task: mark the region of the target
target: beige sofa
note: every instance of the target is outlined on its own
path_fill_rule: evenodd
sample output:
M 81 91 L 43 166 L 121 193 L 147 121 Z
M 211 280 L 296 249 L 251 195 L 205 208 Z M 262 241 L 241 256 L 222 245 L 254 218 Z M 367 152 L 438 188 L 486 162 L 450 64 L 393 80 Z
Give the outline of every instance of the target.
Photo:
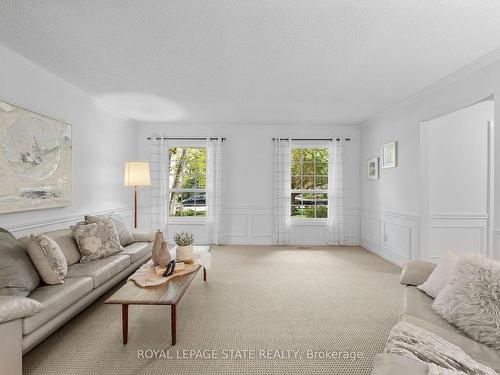
M 151 257 L 152 246 L 149 236 L 142 234 L 134 234 L 136 242 L 124 247 L 123 251 L 118 254 L 84 264 L 78 262 L 81 256 L 75 240 L 69 228 L 45 233 L 59 244 L 68 262 L 68 272 L 63 284 L 53 285 L 42 284 L 30 293 L 27 298 L 39 302 L 44 307 L 34 314 L 33 310 L 24 306 L 22 297 L 2 297 L 1 308 L 9 311 L 11 318 L 6 321 L 0 323 L 0 366 L 10 374 L 21 374 L 22 356 L 65 323 L 84 309 L 101 295 L 130 274 Z M 22 243 L 27 244 L 28 236 L 20 239 Z
M 401 282 L 405 286 L 403 310 L 400 321 L 408 322 L 426 330 L 434 333 L 459 347 L 475 360 L 491 368 L 500 373 L 500 352 L 485 345 L 477 342 L 436 314 L 432 308 L 433 299 L 415 287 L 426 281 L 433 269 L 433 265 L 427 262 L 411 261 L 403 268 Z M 419 361 L 393 354 L 384 353 L 376 356 L 371 375 L 389 374 L 394 375 L 428 375 L 428 365 Z

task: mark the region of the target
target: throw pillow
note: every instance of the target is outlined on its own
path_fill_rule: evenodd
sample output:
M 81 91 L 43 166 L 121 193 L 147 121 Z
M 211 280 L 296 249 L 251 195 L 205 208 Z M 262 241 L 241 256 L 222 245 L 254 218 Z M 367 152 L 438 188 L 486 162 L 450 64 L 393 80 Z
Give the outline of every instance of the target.
M 116 228 L 121 246 L 126 246 L 135 242 L 134 236 L 132 234 L 129 230 L 124 222 L 118 218 L 114 216 L 98 215 L 89 215 L 85 216 L 85 223 L 95 223 L 101 221 L 105 219 L 112 219 L 113 222 Z
M 95 223 L 80 225 L 70 227 L 78 244 L 82 257 L 79 263 L 87 263 L 91 261 L 109 256 L 117 253 L 123 250 L 120 244 L 117 232 L 114 224 L 111 219 L 106 219 Z
M 66 259 L 60 247 L 54 240 L 47 236 L 42 234 L 32 234 L 27 249 L 30 257 L 42 280 L 47 284 L 51 285 L 64 283 L 64 279 L 66 275 L 68 266 Z
M 153 242 L 155 238 L 156 233 L 151 231 L 152 232 L 135 232 L 133 233 L 134 241 L 137 242 Z
M 417 286 L 424 283 L 429 277 L 436 267 L 434 263 L 422 261 L 409 261 L 403 268 L 401 274 L 400 283 L 404 285 L 410 285 Z
M 27 254 L 22 244 L 8 231 L 1 229 L 0 234 L 0 295 L 20 296 L 25 297 L 40 284 L 40 279 L 38 274 Z
M 437 266 L 426 281 L 422 284 L 416 287 L 435 299 L 439 293 L 444 289 L 447 283 L 450 273 L 458 258 L 457 256 L 452 253 L 448 253 L 447 255 L 441 258 Z
M 496 350 L 500 350 L 500 262 L 480 256 L 464 256 L 457 261 L 447 285 L 434 301 L 432 308 L 443 318 L 463 331 L 475 340 L 491 347 Z

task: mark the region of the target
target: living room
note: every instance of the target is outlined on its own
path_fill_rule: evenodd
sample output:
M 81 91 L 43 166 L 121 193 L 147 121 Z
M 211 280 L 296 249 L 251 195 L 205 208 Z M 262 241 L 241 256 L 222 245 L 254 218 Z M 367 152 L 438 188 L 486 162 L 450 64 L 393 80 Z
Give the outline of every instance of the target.
M 0 254 L 0 374 L 158 374 L 163 373 L 244 374 L 494 374 L 500 371 L 500 177 L 500 132 L 494 130 L 500 84 L 500 5 L 494 2 L 437 2 L 165 1 L 0 1 Z

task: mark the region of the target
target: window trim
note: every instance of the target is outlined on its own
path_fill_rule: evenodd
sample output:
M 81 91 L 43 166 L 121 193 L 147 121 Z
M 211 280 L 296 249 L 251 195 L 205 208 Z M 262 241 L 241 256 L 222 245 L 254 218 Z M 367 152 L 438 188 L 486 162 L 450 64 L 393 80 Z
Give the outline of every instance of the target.
M 206 184 L 204 189 L 195 188 L 191 189 L 175 188 L 168 188 L 167 207 L 166 212 L 167 216 L 166 218 L 167 222 L 180 225 L 185 224 L 201 225 L 206 224 L 208 213 L 207 205 L 206 207 L 205 216 L 170 216 L 169 210 L 170 200 L 171 193 L 205 193 L 206 197 L 207 189 Z M 190 143 L 180 142 L 170 143 L 170 141 L 167 145 L 167 152 L 169 152 L 170 148 L 202 148 L 207 149 L 207 145 L 201 142 Z M 170 156 L 169 158 L 168 169 L 167 173 L 170 175 Z M 207 166 L 205 162 L 205 176 L 207 171 Z
M 328 220 L 328 218 L 310 218 L 306 219 L 299 217 L 291 217 L 291 222 L 292 226 L 295 225 L 301 225 L 308 226 L 306 225 L 317 226 L 322 226 L 327 224 Z
M 328 217 L 324 218 L 310 218 L 296 217 L 292 216 L 290 211 L 291 225 L 303 225 L 318 226 L 322 226 L 326 225 L 328 221 Z M 320 143 L 300 142 L 291 145 L 291 149 L 305 149 L 324 148 L 329 151 L 328 144 L 322 142 Z M 301 193 L 320 194 L 324 194 L 329 195 L 328 189 L 290 189 L 291 193 Z M 330 184 L 329 178 L 330 176 L 328 173 L 326 176 L 320 175 L 314 175 L 315 177 L 319 176 L 328 178 L 328 184 Z M 292 161 L 290 158 L 290 171 L 292 166 Z M 328 168 L 330 168 L 330 164 L 328 161 Z M 290 202 L 290 210 L 292 206 L 293 206 Z M 331 213 L 328 210 L 327 214 Z M 292 177 L 291 173 L 289 177 Z

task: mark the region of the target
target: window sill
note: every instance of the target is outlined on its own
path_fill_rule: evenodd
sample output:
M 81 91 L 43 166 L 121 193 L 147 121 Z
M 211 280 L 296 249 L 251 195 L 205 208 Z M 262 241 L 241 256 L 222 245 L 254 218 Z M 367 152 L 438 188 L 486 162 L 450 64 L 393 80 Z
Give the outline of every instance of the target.
M 188 217 L 175 217 L 171 218 L 167 218 L 167 225 L 205 225 L 206 223 L 206 218 Z
M 293 219 L 292 217 L 291 221 L 291 225 L 310 226 L 326 226 L 327 224 L 327 219 Z

